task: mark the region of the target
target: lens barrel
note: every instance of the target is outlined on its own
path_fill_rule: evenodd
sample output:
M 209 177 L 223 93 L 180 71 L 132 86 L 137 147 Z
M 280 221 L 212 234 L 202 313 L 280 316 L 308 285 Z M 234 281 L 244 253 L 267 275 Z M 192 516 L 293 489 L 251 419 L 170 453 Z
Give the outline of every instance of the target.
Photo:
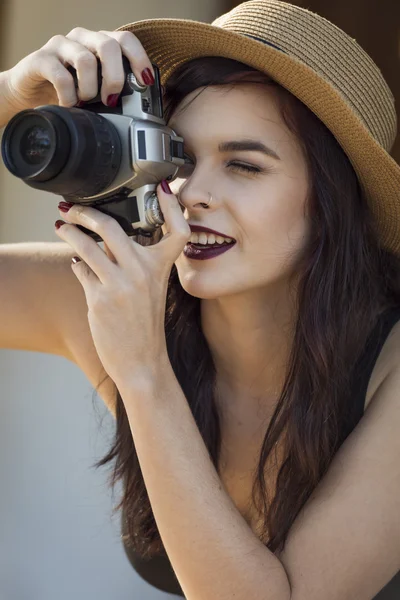
M 111 122 L 98 114 L 81 109 L 60 107 L 55 105 L 49 105 L 30 110 L 22 111 L 12 118 L 4 131 L 2 141 L 2 157 L 5 165 L 12 174 L 22 179 L 32 187 L 61 195 L 79 199 L 97 195 L 109 187 L 117 175 L 121 162 L 121 143 L 116 129 Z

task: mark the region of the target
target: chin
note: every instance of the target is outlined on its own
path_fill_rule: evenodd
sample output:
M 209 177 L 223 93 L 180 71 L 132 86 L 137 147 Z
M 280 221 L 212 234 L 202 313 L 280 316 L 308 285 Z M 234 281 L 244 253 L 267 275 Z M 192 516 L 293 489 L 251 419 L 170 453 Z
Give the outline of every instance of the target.
M 198 285 L 191 283 L 181 281 L 182 288 L 186 291 L 185 292 L 192 296 L 201 299 L 206 300 L 216 299 L 224 295 L 221 291 L 220 287 L 216 286 L 209 287 L 202 285 Z
M 200 299 L 209 300 L 217 299 L 226 296 L 231 296 L 243 291 L 232 285 L 234 283 L 232 276 L 227 277 L 219 276 L 217 278 L 215 274 L 184 269 L 177 267 L 180 284 L 183 289 L 190 295 Z M 225 276 L 228 275 L 225 269 Z

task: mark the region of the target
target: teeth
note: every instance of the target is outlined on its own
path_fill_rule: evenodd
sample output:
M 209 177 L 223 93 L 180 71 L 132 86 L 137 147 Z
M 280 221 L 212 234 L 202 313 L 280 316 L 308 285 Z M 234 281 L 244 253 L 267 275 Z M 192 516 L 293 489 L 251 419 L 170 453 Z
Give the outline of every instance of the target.
M 229 243 L 233 241 L 232 238 L 225 237 L 219 236 L 215 236 L 215 234 L 210 234 L 202 232 L 200 233 L 192 233 L 190 239 L 190 243 L 197 243 L 205 245 L 208 244 L 212 245 L 216 243 L 221 244 L 225 242 Z

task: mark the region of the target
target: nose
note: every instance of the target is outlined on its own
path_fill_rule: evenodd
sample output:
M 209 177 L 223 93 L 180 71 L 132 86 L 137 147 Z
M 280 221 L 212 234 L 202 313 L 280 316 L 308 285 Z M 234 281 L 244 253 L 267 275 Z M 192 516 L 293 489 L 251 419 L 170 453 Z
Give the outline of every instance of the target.
M 186 209 L 190 214 L 199 211 L 209 210 L 209 206 L 211 197 L 211 192 L 207 191 L 204 187 L 195 186 L 185 182 L 179 189 L 176 194 L 183 211 Z M 214 197 L 212 203 L 214 207 Z

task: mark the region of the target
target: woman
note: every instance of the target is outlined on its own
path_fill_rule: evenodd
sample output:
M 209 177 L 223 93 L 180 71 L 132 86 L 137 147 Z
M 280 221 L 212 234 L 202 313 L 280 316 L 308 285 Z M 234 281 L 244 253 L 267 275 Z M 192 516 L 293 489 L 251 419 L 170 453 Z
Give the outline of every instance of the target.
M 114 32 L 77 29 L 57 37 L 3 75 L 5 121 L 18 110 L 52 101 L 68 107 L 96 96 L 96 54 L 103 63 L 102 102 L 114 105 L 123 83 L 121 53 L 127 55 L 136 76 L 145 84 L 152 84 L 152 61 L 161 68 L 166 120 L 185 141 L 186 162 L 172 182 L 157 187 L 165 224 L 149 243 L 140 237 L 135 244 L 111 219 L 91 208 L 59 206 L 67 221 L 57 221 L 59 237 L 79 255 L 71 268 L 85 291 L 91 336 L 101 363 L 116 389 L 116 438 L 113 447 L 97 466 L 116 460 L 111 483 L 123 480 L 122 509 L 126 552 L 134 567 L 147 581 L 162 590 L 192 598 L 332 599 L 386 597 L 400 568 L 398 435 L 399 415 L 400 286 L 399 275 L 400 168 L 390 156 L 397 125 L 393 97 L 377 66 L 352 38 L 326 20 L 308 10 L 275 0 L 250 0 L 211 24 L 161 19 L 129 24 Z M 105 252 L 73 225 L 82 224 L 102 235 Z M 80 87 L 76 92 L 65 65 L 76 67 Z M 212 253 L 204 245 L 226 244 L 224 253 Z

